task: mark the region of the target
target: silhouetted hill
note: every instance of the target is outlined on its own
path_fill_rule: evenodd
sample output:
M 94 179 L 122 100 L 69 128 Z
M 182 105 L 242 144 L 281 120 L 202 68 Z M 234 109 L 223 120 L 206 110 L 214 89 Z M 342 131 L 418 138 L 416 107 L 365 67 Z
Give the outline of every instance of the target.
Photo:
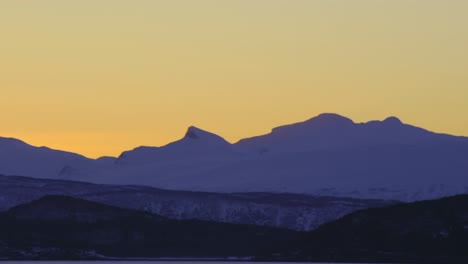
M 338 220 L 326 224 L 297 242 L 286 246 L 287 250 L 281 250 L 273 255 L 275 260 L 302 261 L 332 261 L 363 262 L 430 263 L 434 262 L 449 263 L 468 263 L 468 194 L 431 201 L 426 201 L 358 211 L 350 214 Z
M 15 207 L 4 213 L 0 213 L 0 256 L 14 259 L 73 259 L 102 258 L 102 255 L 116 257 L 208 257 L 253 256 L 276 245 L 281 241 L 287 241 L 298 237 L 299 233 L 290 230 L 244 225 L 224 224 L 204 221 L 188 220 L 183 221 L 173 220 L 143 212 L 118 208 L 84 200 L 62 196 L 48 196 L 32 202 Z

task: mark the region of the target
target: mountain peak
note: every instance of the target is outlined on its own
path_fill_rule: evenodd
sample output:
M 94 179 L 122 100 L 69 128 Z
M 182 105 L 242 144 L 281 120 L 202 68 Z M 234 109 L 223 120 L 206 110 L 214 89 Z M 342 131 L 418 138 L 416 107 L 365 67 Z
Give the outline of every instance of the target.
M 311 128 L 314 131 L 319 131 L 323 129 L 329 129 L 334 130 L 349 127 L 355 124 L 351 119 L 341 116 L 337 114 L 329 113 L 324 113 L 305 121 L 298 123 L 291 124 L 278 127 L 272 129 L 272 133 L 276 134 L 277 133 L 297 133 L 302 134 L 306 131 L 310 132 Z
M 202 137 L 209 136 L 218 136 L 216 135 L 201 129 L 194 126 L 190 126 L 187 130 L 185 135 L 184 138 L 186 138 L 194 140 L 198 139 Z
M 201 130 L 193 126 L 190 126 L 187 130 L 186 135 L 185 133 L 185 138 L 196 139 L 200 138 L 199 137 L 197 133 L 197 132 L 201 132 L 199 131 Z
M 330 126 L 334 126 L 351 125 L 355 123 L 350 119 L 346 117 L 337 114 L 331 113 L 324 113 L 310 119 L 306 122 L 311 123 L 312 123 L 320 125 Z
M 184 139 L 191 140 L 210 140 L 221 141 L 219 140 L 225 141 L 223 138 L 215 134 L 201 129 L 194 126 L 190 126 L 187 130 L 185 134 Z
M 394 116 L 389 116 L 391 117 L 386 118 L 383 122 L 388 124 L 401 125 L 403 124 L 400 119 Z

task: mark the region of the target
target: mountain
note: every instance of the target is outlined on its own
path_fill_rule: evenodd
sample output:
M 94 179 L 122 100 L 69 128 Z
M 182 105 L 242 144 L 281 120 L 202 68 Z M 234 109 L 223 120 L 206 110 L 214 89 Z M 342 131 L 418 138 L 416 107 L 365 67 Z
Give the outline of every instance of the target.
M 345 198 L 321 197 L 297 194 L 251 193 L 234 193 L 230 194 L 180 191 L 172 191 L 140 186 L 99 185 L 87 183 L 58 180 L 49 180 L 10 176 L 0 176 L 0 211 L 5 211 L 20 204 L 27 203 L 48 195 L 64 195 L 84 199 L 118 207 L 145 211 L 172 219 L 194 219 L 228 223 L 256 225 L 286 228 L 294 230 L 311 230 L 326 222 L 337 219 L 356 210 L 387 205 L 395 202 L 376 200 L 365 200 Z
M 326 224 L 297 241 L 288 244 L 266 258 L 270 260 L 293 261 L 348 262 L 371 263 L 379 262 L 392 263 L 468 263 L 468 252 L 465 248 L 468 244 L 468 194 L 443 199 L 404 204 L 400 204 L 387 207 L 361 210 L 350 214 L 340 219 Z
M 184 138 L 161 147 L 152 147 L 144 146 L 136 148 L 130 151 L 123 152 L 116 160 L 114 165 L 100 171 L 95 174 L 95 182 L 101 183 L 124 184 L 131 184 L 148 185 L 163 188 L 170 186 L 179 179 L 184 178 L 188 182 L 193 183 L 197 182 L 195 174 L 203 174 L 213 169 L 224 166 L 242 159 L 246 154 L 238 150 L 231 144 L 222 138 L 214 134 L 192 126 L 187 129 Z
M 255 226 L 226 224 L 194 220 L 171 220 L 160 216 L 138 211 L 118 208 L 89 201 L 63 196 L 47 196 L 26 204 L 20 205 L 0 214 L 0 256 L 7 259 L 95 259 L 118 258 L 181 257 L 245 257 L 254 256 L 274 247 L 281 241 L 288 241 L 296 238 L 301 234 L 289 230 Z
M 221 137 L 214 134 L 192 126 L 188 128 L 188 129 L 185 135 L 181 140 L 174 142 L 162 147 L 139 147 L 131 151 L 124 152 L 117 158 L 116 162 L 120 164 L 136 164 L 168 162 L 175 162 L 183 160 L 188 160 L 196 162 L 199 159 L 203 159 L 210 158 L 214 160 L 228 158 L 236 155 L 237 154 L 232 145 Z
M 143 185 L 166 189 L 213 192 L 277 192 L 372 199 L 385 199 L 407 201 L 436 198 L 468 192 L 468 138 L 435 133 L 406 124 L 394 116 L 381 121 L 372 121 L 365 123 L 356 123 L 349 119 L 335 114 L 323 114 L 303 122 L 274 128 L 269 134 L 241 140 L 235 144 L 231 144 L 219 136 L 191 126 L 180 140 L 161 147 L 141 147 L 122 153 L 117 159 L 107 158 L 95 160 L 86 159 L 82 162 L 69 161 L 67 153 L 51 151 L 55 158 L 46 158 L 37 164 L 34 159 L 24 158 L 29 150 L 37 152 L 37 148 L 14 149 L 11 160 L 0 164 L 0 173 L 8 175 L 24 175 L 34 177 L 68 179 L 102 184 Z M 7 156 L 11 151 L 0 150 Z

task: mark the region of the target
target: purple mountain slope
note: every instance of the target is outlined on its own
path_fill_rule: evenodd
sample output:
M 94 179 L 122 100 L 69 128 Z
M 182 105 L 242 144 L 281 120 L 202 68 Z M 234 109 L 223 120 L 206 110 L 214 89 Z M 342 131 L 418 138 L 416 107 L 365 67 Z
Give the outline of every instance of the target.
M 40 178 L 66 178 L 72 174 L 75 177 L 79 176 L 85 178 L 89 175 L 77 173 L 78 167 L 84 173 L 88 168 L 91 169 L 94 165 L 92 160 L 80 155 L 68 152 L 50 149 L 46 147 L 34 147 L 22 141 L 11 138 L 0 138 L 0 170 L 2 174 L 11 175 L 17 175 L 32 176 Z

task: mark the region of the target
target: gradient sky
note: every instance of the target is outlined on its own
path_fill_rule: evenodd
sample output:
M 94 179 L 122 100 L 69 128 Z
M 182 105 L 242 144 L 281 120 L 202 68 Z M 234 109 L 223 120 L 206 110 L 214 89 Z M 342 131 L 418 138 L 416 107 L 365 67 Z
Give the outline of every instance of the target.
M 468 136 L 468 1 L 464 0 L 239 0 L 83 0 L 75 1 L 53 0 L 29 1 L 1 0 L 0 8 L 0 135 L 19 138 L 29 143 L 77 152 L 90 157 L 113 155 L 140 145 L 161 145 L 182 137 L 188 125 L 194 125 L 221 135 L 232 142 L 244 137 L 265 133 L 275 126 L 304 120 L 323 112 L 336 112 L 359 122 L 396 115 L 406 122 L 435 131 Z

